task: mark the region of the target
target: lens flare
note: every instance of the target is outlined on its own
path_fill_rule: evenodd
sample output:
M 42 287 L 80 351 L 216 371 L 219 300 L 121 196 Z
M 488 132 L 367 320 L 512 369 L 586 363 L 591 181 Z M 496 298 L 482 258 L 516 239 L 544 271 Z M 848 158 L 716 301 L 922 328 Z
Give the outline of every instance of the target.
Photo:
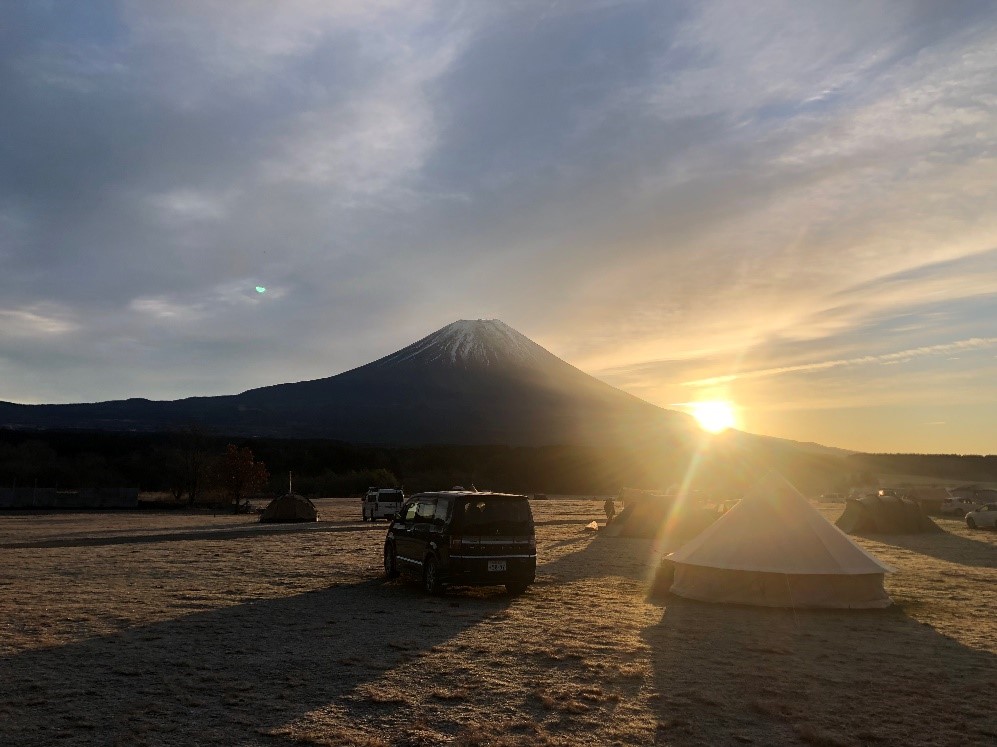
M 257 293 L 262 294 L 266 292 L 266 288 L 262 286 L 256 286 L 255 289 Z
M 696 419 L 701 428 L 711 433 L 719 433 L 735 426 L 735 416 L 732 402 L 718 400 L 716 401 L 706 401 L 693 403 L 690 407 L 691 413 Z

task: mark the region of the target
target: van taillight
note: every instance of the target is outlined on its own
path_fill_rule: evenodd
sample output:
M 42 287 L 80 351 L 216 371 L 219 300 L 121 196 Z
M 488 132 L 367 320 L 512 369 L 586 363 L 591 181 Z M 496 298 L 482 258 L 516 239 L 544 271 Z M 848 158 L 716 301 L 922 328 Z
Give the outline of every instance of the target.
M 461 549 L 462 541 L 460 537 L 451 537 L 449 547 L 451 551 L 458 551 Z

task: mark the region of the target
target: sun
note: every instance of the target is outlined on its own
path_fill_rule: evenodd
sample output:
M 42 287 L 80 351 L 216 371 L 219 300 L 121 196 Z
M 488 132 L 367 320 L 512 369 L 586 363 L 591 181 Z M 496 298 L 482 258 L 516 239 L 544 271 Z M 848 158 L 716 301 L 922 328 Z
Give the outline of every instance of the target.
M 720 433 L 735 425 L 734 405 L 730 401 L 716 400 L 697 402 L 690 405 L 691 414 L 695 417 L 700 427 L 711 433 Z

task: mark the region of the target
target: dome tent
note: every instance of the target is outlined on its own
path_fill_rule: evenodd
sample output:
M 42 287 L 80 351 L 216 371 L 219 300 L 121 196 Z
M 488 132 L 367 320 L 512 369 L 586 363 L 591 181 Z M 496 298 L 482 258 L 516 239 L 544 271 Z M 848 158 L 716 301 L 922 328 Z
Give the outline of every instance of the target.
M 260 523 L 285 523 L 317 521 L 317 510 L 310 500 L 297 494 L 289 493 L 281 497 L 274 499 L 266 508 L 260 516 Z
M 884 574 L 893 570 L 866 552 L 816 511 L 803 496 L 781 477 L 770 476 L 706 530 L 665 559 L 671 563 L 674 574 L 670 590 L 677 595 L 703 601 L 782 607 L 882 608 L 892 603 L 883 586 Z
M 657 539 L 669 544 L 682 542 L 696 536 L 714 521 L 718 515 L 715 511 L 689 505 L 678 493 L 659 493 L 628 488 L 622 488 L 618 497 L 626 506 L 607 526 L 604 532 L 607 537 L 619 537 Z
M 941 528 L 925 514 L 920 505 L 914 500 L 887 495 L 847 499 L 845 509 L 835 525 L 843 531 L 851 534 L 872 533 L 897 534 L 906 534 L 932 532 L 942 532 Z

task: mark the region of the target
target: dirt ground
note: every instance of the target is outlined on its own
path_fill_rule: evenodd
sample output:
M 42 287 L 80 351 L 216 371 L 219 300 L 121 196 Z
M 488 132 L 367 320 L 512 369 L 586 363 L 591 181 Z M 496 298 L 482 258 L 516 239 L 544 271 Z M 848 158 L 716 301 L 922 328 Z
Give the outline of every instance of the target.
M 719 606 L 690 602 L 648 589 L 664 547 L 647 540 L 612 538 L 581 531 L 584 524 L 601 516 L 601 503 L 587 500 L 535 501 L 540 561 L 538 581 L 523 597 L 511 598 L 501 588 L 451 589 L 443 597 L 427 597 L 412 580 L 384 581 L 380 553 L 387 525 L 360 522 L 358 501 L 323 499 L 318 524 L 274 528 L 254 524 L 255 517 L 134 513 L 2 513 L 0 526 L 0 744 L 21 745 L 707 745 L 740 744 L 874 745 L 991 745 L 997 740 L 997 532 L 972 532 L 955 520 L 940 520 L 946 534 L 858 539 L 863 546 L 899 570 L 886 581 L 896 606 L 880 611 L 793 611 Z M 822 509 L 833 520 L 840 507 Z

